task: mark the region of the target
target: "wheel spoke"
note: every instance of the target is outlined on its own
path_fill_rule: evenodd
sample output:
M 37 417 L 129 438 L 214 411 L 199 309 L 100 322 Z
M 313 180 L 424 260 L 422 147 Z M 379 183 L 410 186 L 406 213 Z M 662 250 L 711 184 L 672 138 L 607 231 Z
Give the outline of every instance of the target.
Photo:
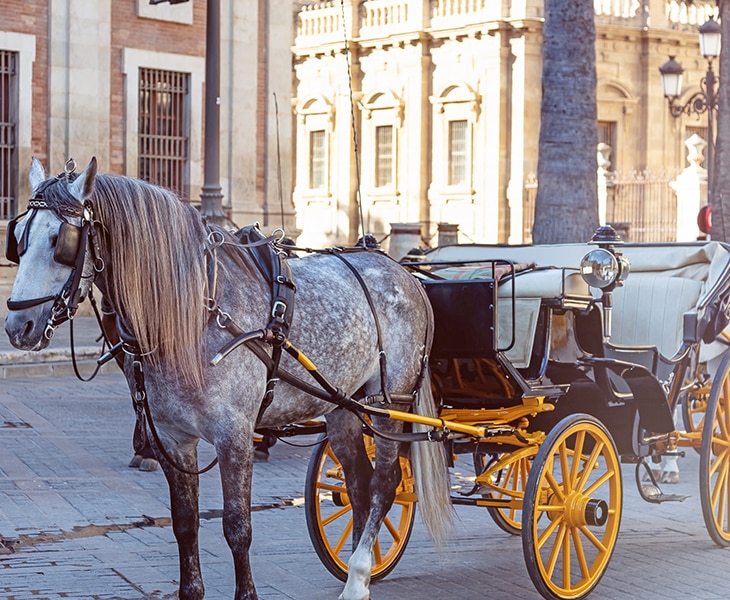
M 333 513 L 327 517 L 322 519 L 323 526 L 326 526 L 339 519 L 343 517 L 347 513 L 351 511 L 351 505 L 349 505 L 339 509 L 339 510 Z M 350 519 L 350 523 L 353 521 Z
M 321 482 L 317 482 L 317 490 L 329 491 L 342 494 L 345 493 L 345 487 L 341 484 L 333 484 L 325 482 L 319 481 Z
M 556 529 L 563 523 L 563 519 L 562 515 L 561 515 L 549 524 L 543 532 L 539 536 L 537 540 L 536 547 L 539 552 L 542 548 Z M 537 514 L 536 519 L 537 521 Z
M 601 440 L 597 440 L 595 444 L 592 452 L 585 464 L 578 485 L 574 488 L 579 491 L 583 489 L 589 476 L 592 472 L 594 468 L 599 456 L 602 452 L 605 445 Z
M 552 579 L 555 567 L 560 556 L 560 553 L 567 528 L 565 524 L 561 523 L 557 533 L 556 538 L 552 547 L 546 568 L 549 578 Z
M 580 530 L 577 528 L 573 528 L 571 532 L 576 555 L 581 574 L 584 579 L 589 576 L 589 570 L 582 542 L 580 536 Z
M 341 553 L 347 540 L 349 539 L 352 529 L 353 524 L 353 520 L 349 519 L 344 529 L 340 535 L 336 543 L 333 547 L 334 555 L 337 556 Z
M 568 528 L 566 527 L 565 535 L 563 537 L 562 566 L 563 574 L 563 589 L 568 591 L 571 587 L 571 564 L 570 537 Z
M 588 539 L 600 552 L 601 554 L 605 553 L 608 549 L 603 543 L 602 541 L 598 539 L 592 531 L 586 526 L 581 526 L 580 530 Z
M 579 430 L 576 436 L 574 450 L 572 467 L 568 484 L 568 488 L 573 490 L 580 489 L 576 484 L 582 459 L 583 449 L 585 441 L 585 430 Z
M 709 473 L 710 477 L 714 476 L 719 468 L 724 465 L 728 454 L 727 450 L 721 453 L 716 454 L 715 459 L 716 460 L 712 460 L 712 457 L 709 457 L 710 462 Z M 714 437 L 712 440 L 712 446 L 716 445 Z
M 387 515 L 384 520 L 384 524 L 386 528 L 391 535 L 393 539 L 396 543 L 400 541 L 401 537 L 397 529 L 394 525 L 390 518 Z
M 730 479 L 726 475 L 725 479 L 724 492 L 723 496 L 725 505 L 725 521 L 722 520 L 722 515 L 720 515 L 720 519 L 718 523 L 720 528 L 723 532 L 727 533 L 730 528 Z
M 377 564 L 381 563 L 383 559 L 380 543 L 379 536 L 377 536 L 375 542 L 373 552 L 374 563 Z
M 603 484 L 612 479 L 616 475 L 615 471 L 611 469 L 607 471 L 593 483 L 591 485 L 584 493 L 587 496 L 592 496 Z
M 716 505 L 718 501 L 718 497 L 720 490 L 726 479 L 727 475 L 727 461 L 728 457 L 727 453 L 723 453 L 713 462 L 711 472 L 713 474 L 718 471 L 711 497 L 712 504 Z
M 565 439 L 560 445 L 559 450 L 560 464 L 563 484 L 563 488 L 567 496 L 569 488 L 570 480 L 570 473 L 568 451 Z
M 544 475 L 547 482 L 559 501 L 560 502 L 564 502 L 566 497 L 561 486 L 555 479 L 551 471 L 545 471 Z
M 722 521 L 722 516 L 724 512 L 726 497 L 725 488 L 727 487 L 728 471 L 727 467 L 728 459 L 728 454 L 724 454 L 716 463 L 722 463 L 724 467 L 719 473 L 711 496 L 712 505 L 716 507 L 716 511 L 715 511 L 719 525 Z

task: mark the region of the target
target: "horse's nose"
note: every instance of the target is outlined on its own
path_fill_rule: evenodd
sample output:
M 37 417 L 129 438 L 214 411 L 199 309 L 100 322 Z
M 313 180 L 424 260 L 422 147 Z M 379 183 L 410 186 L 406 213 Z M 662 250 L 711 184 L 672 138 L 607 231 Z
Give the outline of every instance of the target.
M 32 344 L 30 338 L 35 326 L 34 320 L 28 318 L 21 313 L 17 313 L 10 311 L 6 317 L 5 322 L 5 330 L 11 344 L 15 347 L 21 349 L 29 349 L 35 346 L 35 340 Z

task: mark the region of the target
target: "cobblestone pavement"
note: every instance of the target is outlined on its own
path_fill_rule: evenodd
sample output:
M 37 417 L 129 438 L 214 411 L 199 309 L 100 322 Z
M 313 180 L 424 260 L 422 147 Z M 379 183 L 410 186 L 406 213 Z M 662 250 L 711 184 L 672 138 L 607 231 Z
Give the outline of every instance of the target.
M 68 375 L 7 378 L 0 383 L 0 598 L 11 600 L 42 599 L 176 599 L 177 553 L 170 525 L 166 482 L 161 472 L 144 473 L 126 466 L 131 454 L 132 409 L 125 381 L 112 370 L 85 384 Z M 597 600 L 727 599 L 730 550 L 717 548 L 705 531 L 699 501 L 697 455 L 691 450 L 680 462 L 681 483 L 665 491 L 693 495 L 686 502 L 650 506 L 639 498 L 633 482 L 633 467 L 624 465 L 624 516 L 615 552 L 605 576 L 591 597 Z M 402 600 L 428 597 L 504 600 L 540 598 L 531 583 L 524 562 L 520 538 L 506 535 L 493 523 L 485 509 L 457 507 L 458 520 L 447 544 L 439 551 L 432 546 L 418 520 L 405 555 L 393 573 L 372 587 L 373 600 Z M 261 600 L 305 600 L 336 599 L 343 586 L 322 567 L 309 541 L 301 500 L 310 448 L 275 444 L 269 462 L 255 464 L 252 567 Z M 233 573 L 230 555 L 222 534 L 219 474 L 216 469 L 201 477 L 201 553 L 207 598 L 215 600 L 233 597 Z M 212 458 L 210 447 L 201 443 L 200 464 Z M 294 440 L 298 443 L 312 441 L 310 435 Z

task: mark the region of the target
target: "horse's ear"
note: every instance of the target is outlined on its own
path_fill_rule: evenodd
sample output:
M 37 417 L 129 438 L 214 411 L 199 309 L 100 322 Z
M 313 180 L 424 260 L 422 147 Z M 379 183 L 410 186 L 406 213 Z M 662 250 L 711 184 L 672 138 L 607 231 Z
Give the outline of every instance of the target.
M 31 187 L 34 191 L 47 177 L 44 167 L 40 160 L 33 156 L 32 158 L 30 171 L 29 176 Z
M 69 186 L 69 190 L 74 197 L 81 202 L 90 196 L 93 191 L 95 178 L 97 173 L 97 162 L 94 156 L 86 168 Z

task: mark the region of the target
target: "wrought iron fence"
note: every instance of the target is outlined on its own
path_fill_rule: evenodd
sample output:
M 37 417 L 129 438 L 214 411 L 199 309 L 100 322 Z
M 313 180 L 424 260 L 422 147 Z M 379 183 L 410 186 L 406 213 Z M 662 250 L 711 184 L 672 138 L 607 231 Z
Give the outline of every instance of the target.
M 634 170 L 626 173 L 616 171 L 606 173 L 606 222 L 613 224 L 626 237 L 627 241 L 644 242 L 657 242 L 676 241 L 677 223 L 677 200 L 674 192 L 668 184 L 677 177 L 678 172 L 641 170 Z M 524 185 L 523 202 L 523 236 L 525 243 L 531 243 L 538 182 L 534 173 L 527 175 Z

